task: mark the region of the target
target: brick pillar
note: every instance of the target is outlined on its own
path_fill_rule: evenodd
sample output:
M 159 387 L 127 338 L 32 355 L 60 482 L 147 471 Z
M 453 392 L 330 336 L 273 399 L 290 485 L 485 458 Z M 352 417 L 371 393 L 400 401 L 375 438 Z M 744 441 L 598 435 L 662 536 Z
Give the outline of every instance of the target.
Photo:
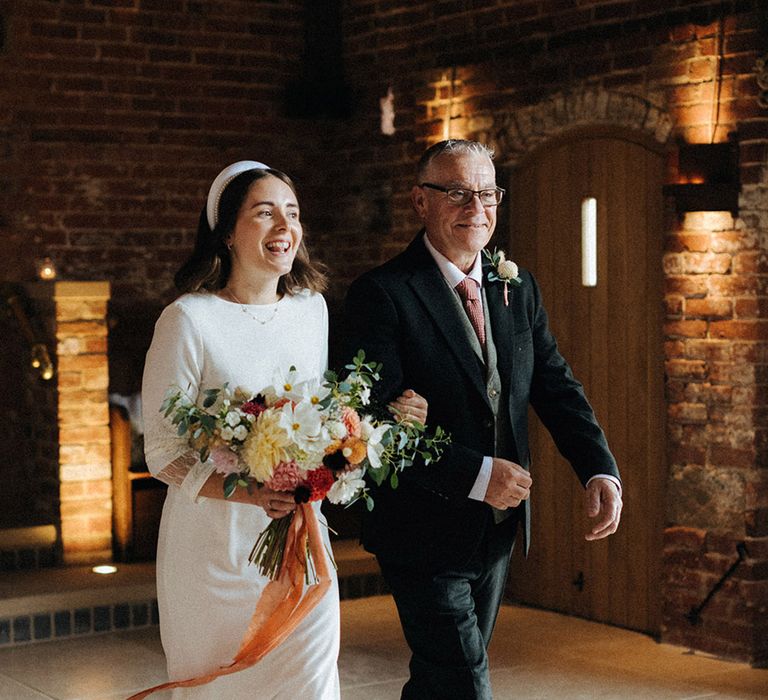
M 53 289 L 55 306 L 57 358 L 61 538 L 64 564 L 89 563 L 110 560 L 112 556 L 112 495 L 108 398 L 108 371 L 106 311 L 111 289 L 108 282 L 54 282 Z

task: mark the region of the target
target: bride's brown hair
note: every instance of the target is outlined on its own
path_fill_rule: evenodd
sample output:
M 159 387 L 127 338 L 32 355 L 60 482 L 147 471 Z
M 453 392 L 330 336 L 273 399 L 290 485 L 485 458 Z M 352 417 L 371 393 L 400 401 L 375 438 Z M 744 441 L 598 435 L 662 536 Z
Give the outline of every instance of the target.
M 209 224 L 205 204 L 200 216 L 194 250 L 175 275 L 174 282 L 179 292 L 216 291 L 225 287 L 231 273 L 231 255 L 226 243 L 234 229 L 240 209 L 253 183 L 270 174 L 287 184 L 298 198 L 294 182 L 284 173 L 274 169 L 255 169 L 242 172 L 226 186 L 221 195 L 218 207 L 218 221 L 212 231 Z M 282 295 L 291 295 L 303 288 L 319 293 L 327 288 L 326 266 L 321 263 L 311 261 L 303 237 L 290 272 L 279 278 L 277 292 Z

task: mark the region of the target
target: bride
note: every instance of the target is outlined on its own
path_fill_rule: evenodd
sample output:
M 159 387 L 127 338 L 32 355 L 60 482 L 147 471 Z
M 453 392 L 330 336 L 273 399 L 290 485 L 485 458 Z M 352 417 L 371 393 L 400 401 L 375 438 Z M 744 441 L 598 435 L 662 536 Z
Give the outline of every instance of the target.
M 254 161 L 241 161 L 225 168 L 213 182 L 200 220 L 194 252 L 174 279 L 182 295 L 161 313 L 147 357 L 143 381 L 146 461 L 154 476 L 169 485 L 160 527 L 157 557 L 157 587 L 161 636 L 171 682 L 205 676 L 232 662 L 248 626 L 254 607 L 269 580 L 247 561 L 252 545 L 271 519 L 284 517 L 296 507 L 292 495 L 263 487 L 250 494 L 242 488 L 225 501 L 222 478 L 210 461 L 203 462 L 158 411 L 169 387 L 176 385 L 194 397 L 208 389 L 225 385 L 256 391 L 273 383 L 275 373 L 295 366 L 301 380 L 321 377 L 327 365 L 328 312 L 322 294 L 326 279 L 319 266 L 311 262 L 305 247 L 296 190 L 287 175 Z M 253 666 L 191 688 L 176 688 L 172 697 L 199 700 L 254 698 L 333 700 L 340 697 L 337 661 L 339 646 L 339 603 L 336 576 L 331 565 L 332 587 L 289 637 Z M 409 389 L 392 406 L 403 415 L 424 423 L 427 403 Z M 313 504 L 319 521 L 325 523 L 317 502 Z

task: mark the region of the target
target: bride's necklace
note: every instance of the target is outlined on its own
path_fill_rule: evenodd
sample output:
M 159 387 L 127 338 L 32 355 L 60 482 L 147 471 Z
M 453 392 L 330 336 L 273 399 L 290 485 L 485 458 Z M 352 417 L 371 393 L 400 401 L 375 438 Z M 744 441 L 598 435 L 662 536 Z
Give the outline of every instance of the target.
M 261 325 L 265 325 L 272 321 L 277 315 L 279 308 L 279 300 L 275 302 L 274 307 L 270 315 L 264 319 L 260 318 L 250 311 L 248 307 L 240 301 L 230 289 L 225 289 L 226 292 L 234 302 L 240 305 L 242 312 L 251 317 L 255 321 Z

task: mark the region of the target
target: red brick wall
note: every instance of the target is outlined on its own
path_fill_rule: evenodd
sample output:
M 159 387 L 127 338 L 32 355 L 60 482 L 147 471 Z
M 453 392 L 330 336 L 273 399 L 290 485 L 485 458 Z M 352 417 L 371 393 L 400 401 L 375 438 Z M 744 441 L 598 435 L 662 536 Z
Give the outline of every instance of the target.
M 388 219 L 392 227 L 370 242 L 368 250 L 379 259 L 409 238 L 414 225 L 405 193 L 412 183 L 414 162 L 427 140 L 443 133 L 442 113 L 428 108 L 438 96 L 429 84 L 441 73 L 449 76 L 454 68 L 463 82 L 456 96 L 454 134 L 467 129 L 466 119 L 479 112 L 515 109 L 538 102 L 553 93 L 593 85 L 610 90 L 634 91 L 675 112 L 679 120 L 677 135 L 692 142 L 709 141 L 715 73 L 721 69 L 719 126 L 714 140 L 723 140 L 736 123 L 765 139 L 765 123 L 754 123 L 766 114 L 757 107 L 754 62 L 761 44 L 757 34 L 756 0 L 726 2 L 727 9 L 739 11 L 724 18 L 725 59 L 718 64 L 718 1 L 690 0 L 677 3 L 672 10 L 657 2 L 621 1 L 566 2 L 561 1 L 472 3 L 456 0 L 413 2 L 398 0 L 383 2 L 346 2 L 344 19 L 345 65 L 357 98 L 357 116 L 335 145 L 343 173 L 354 163 L 358 187 L 372 194 L 379 188 L 391 189 L 396 196 Z M 395 89 L 397 135 L 387 138 L 378 134 L 378 101 L 390 85 Z M 752 155 L 751 183 L 760 177 Z M 738 118 L 731 112 L 738 102 Z
M 254 156 L 291 172 L 302 186 L 304 217 L 318 253 L 332 264 L 334 282 L 329 297 L 335 309 L 349 279 L 400 249 L 416 231 L 407 196 L 417 155 L 450 124 L 452 134 L 493 134 L 494 126 L 559 93 L 590 88 L 640 97 L 671 119 L 674 137 L 694 142 L 721 141 L 734 130 L 740 141 L 742 191 L 740 218 L 733 224 L 702 230 L 696 219 L 668 223 L 666 278 L 670 496 L 664 554 L 664 638 L 756 661 L 768 659 L 768 511 L 766 467 L 766 352 L 765 347 L 768 111 L 758 106 L 754 62 L 768 45 L 759 23 L 760 0 L 679 0 L 673 4 L 646 0 L 557 0 L 473 2 L 466 0 L 348 0 L 342 3 L 345 71 L 353 105 L 349 120 L 292 120 L 284 115 L 283 90 L 301 71 L 303 1 L 298 0 L 193 2 L 119 0 L 0 2 L 7 34 L 0 59 L 0 234 L 3 238 L 0 279 L 28 279 L 32 258 L 48 251 L 67 278 L 111 280 L 116 324 L 110 334 L 112 384 L 130 387 L 141 367 L 135 337 L 147 337 L 156 307 L 171 294 L 171 275 L 190 245 L 199 208 L 211 176 L 224 162 Z M 682 617 L 735 558 L 735 543 L 746 542 L 748 558 L 716 598 L 705 625 L 689 626 Z M 396 135 L 379 133 L 379 100 L 391 85 L 395 95 Z M 536 142 L 504 143 L 503 158 L 512 160 Z
M 416 227 L 405 195 L 413 181 L 413 163 L 425 144 L 442 136 L 448 122 L 452 135 L 477 134 L 493 138 L 503 120 L 512 119 L 523 133 L 519 139 L 498 143 L 501 161 L 512 160 L 536 146 L 536 131 L 545 134 L 548 125 L 518 121 L 522 112 L 558 94 L 588 89 L 642 97 L 672 120 L 672 141 L 719 142 L 735 131 L 740 144 L 742 194 L 740 215 L 736 222 L 670 218 L 664 267 L 666 275 L 669 478 L 663 561 L 663 639 L 760 663 L 768 661 L 768 478 L 766 474 L 766 275 L 768 111 L 758 105 L 755 61 L 767 46 L 756 2 L 682 2 L 661 11 L 658 2 L 499 2 L 482 5 L 459 2 L 348 2 L 345 18 L 346 66 L 359 100 L 356 118 L 336 143 L 339 178 L 355 164 L 335 226 L 338 232 L 358 231 L 357 241 L 340 244 L 358 252 L 355 262 L 339 275 L 341 286 L 362 267 L 388 256 L 412 238 Z M 700 625 L 689 624 L 684 615 L 703 599 L 736 558 L 738 542 L 746 545 L 747 557 L 705 611 Z M 397 132 L 392 138 L 378 135 L 378 100 L 391 85 L 395 94 Z M 373 214 L 383 226 L 371 234 L 370 199 L 391 192 L 391 206 Z
M 54 2 L 31 0 L 23 2 L 0 2 L 5 38 L 0 54 L 0 228 L 5 253 L 0 259 L 0 280 L 28 280 L 34 275 L 33 259 L 47 253 L 54 259 L 64 280 L 106 279 L 112 283 L 113 351 L 119 354 L 113 380 L 117 391 L 135 390 L 139 370 L 129 357 L 142 349 L 158 307 L 172 296 L 172 275 L 191 246 L 206 187 L 221 167 L 240 158 L 255 158 L 295 172 L 305 160 L 305 130 L 286 126 L 282 111 L 286 85 L 298 76 L 303 40 L 303 3 L 299 0 L 226 0 L 213 3 L 176 0 L 119 0 Z

